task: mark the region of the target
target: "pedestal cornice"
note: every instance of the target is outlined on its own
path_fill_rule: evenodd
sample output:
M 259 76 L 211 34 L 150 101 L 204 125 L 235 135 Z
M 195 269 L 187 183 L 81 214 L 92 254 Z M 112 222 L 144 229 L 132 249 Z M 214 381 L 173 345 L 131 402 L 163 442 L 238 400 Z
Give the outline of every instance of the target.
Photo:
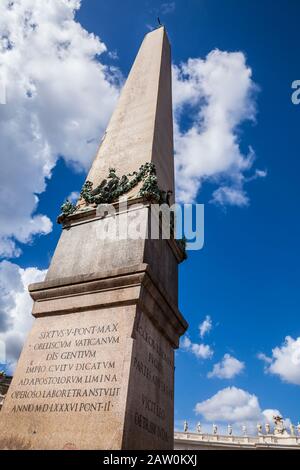
M 125 305 L 135 304 L 144 312 L 171 343 L 177 349 L 180 336 L 184 333 L 188 326 L 182 315 L 165 290 L 155 282 L 148 264 L 142 264 L 120 269 L 88 275 L 78 275 L 29 285 L 29 292 L 34 301 L 33 314 L 35 318 L 53 315 L 63 315 L 83 311 Z

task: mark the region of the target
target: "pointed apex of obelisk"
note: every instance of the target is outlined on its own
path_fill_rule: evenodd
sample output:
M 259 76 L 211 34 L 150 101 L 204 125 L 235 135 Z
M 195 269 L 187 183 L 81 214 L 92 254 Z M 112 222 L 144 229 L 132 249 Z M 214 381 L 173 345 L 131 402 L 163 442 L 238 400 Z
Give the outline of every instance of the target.
M 170 43 L 167 31 L 166 26 L 162 24 L 159 24 L 156 28 L 152 29 L 145 34 L 145 37 L 148 36 L 154 35 L 164 37 L 167 39 L 168 46 Z
M 87 179 L 93 183 L 94 187 L 100 184 L 107 177 L 110 166 L 115 168 L 117 175 L 122 176 L 137 171 L 144 164 L 150 162 L 154 163 L 156 167 L 159 185 L 163 191 L 172 191 L 174 196 L 173 130 L 172 123 L 171 63 L 171 51 L 166 29 L 162 24 L 159 27 L 147 33 L 144 38 L 141 45 L 105 134 Z M 129 197 L 135 197 L 134 193 Z

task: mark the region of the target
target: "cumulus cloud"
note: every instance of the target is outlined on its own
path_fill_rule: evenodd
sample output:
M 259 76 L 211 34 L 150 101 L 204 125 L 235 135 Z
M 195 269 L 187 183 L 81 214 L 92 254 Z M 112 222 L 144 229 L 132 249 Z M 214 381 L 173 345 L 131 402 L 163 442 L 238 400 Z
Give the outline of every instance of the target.
M 79 198 L 80 194 L 78 191 L 72 191 L 67 198 L 67 200 L 68 200 L 73 203 L 76 203 Z
M 185 335 L 181 341 L 181 348 L 186 351 L 191 353 L 197 357 L 199 359 L 208 359 L 212 357 L 213 353 L 213 352 L 212 348 L 208 345 L 201 343 L 193 343 L 187 335 Z
M 228 52 L 217 50 L 212 50 L 205 59 L 190 59 L 185 63 L 173 67 L 173 91 L 175 114 L 175 134 L 177 197 L 180 202 L 190 202 L 194 201 L 203 182 L 208 180 L 218 185 L 212 196 L 212 201 L 221 205 L 231 205 L 246 206 L 249 201 L 244 184 L 254 178 L 267 176 L 263 170 L 257 170 L 252 177 L 249 173 L 253 167 L 255 158 L 254 150 L 249 146 L 247 153 L 242 151 L 240 143 L 239 132 L 240 125 L 245 121 L 255 121 L 255 96 L 257 88 L 253 81 L 251 68 L 247 66 L 244 54 L 240 52 Z M 181 128 L 182 115 L 190 117 L 190 125 L 186 130 Z
M 300 385 L 300 337 L 294 339 L 290 336 L 286 336 L 284 343 L 280 346 L 275 347 L 272 351 L 272 357 L 269 357 L 262 353 L 258 353 L 258 358 L 265 362 L 265 371 L 269 373 L 277 375 L 285 382 Z
M 244 390 L 234 387 L 228 387 L 219 391 L 210 398 L 202 402 L 196 404 L 195 409 L 196 414 L 201 414 L 208 421 L 242 422 L 244 421 L 259 420 L 261 417 L 261 411 L 257 397 Z
M 0 76 L 5 77 L 6 89 L 6 104 L 0 106 L 1 171 L 0 176 L 0 256 L 12 257 L 21 254 L 17 242 L 28 243 L 36 234 L 48 234 L 51 230 L 52 224 L 46 215 L 36 213 L 38 202 L 38 195 L 44 191 L 58 157 L 62 156 L 69 163 L 79 168 L 87 169 L 96 150 L 97 144 L 113 108 L 119 91 L 119 72 L 100 63 L 99 58 L 106 50 L 105 44 L 96 36 L 87 32 L 75 19 L 76 12 L 80 7 L 80 0 L 53 0 L 45 2 L 38 0 L 2 0 L 0 4 Z
M 161 6 L 161 12 L 164 14 L 169 14 L 174 12 L 176 7 L 176 6 L 175 2 L 163 2 Z
M 266 423 L 273 424 L 273 417 L 282 413 L 275 409 L 270 409 L 262 410 L 260 406 L 259 401 L 256 395 L 242 389 L 234 387 L 228 387 L 219 391 L 210 398 L 201 402 L 197 403 L 194 410 L 197 415 L 201 415 L 206 422 L 220 424 L 229 423 L 233 424 L 236 428 L 240 428 L 243 424 L 247 425 L 249 433 L 255 432 L 257 423 Z M 286 426 L 290 421 L 288 418 L 285 422 Z
M 210 332 L 212 328 L 212 321 L 210 316 L 208 314 L 205 318 L 205 319 L 199 326 L 200 337 L 203 338 L 205 335 L 206 334 Z
M 239 188 L 235 188 L 226 186 L 222 186 L 213 192 L 211 201 L 217 203 L 222 206 L 229 205 L 234 206 L 238 206 L 240 207 L 249 205 L 249 199 L 246 193 L 243 189 Z
M 240 361 L 229 354 L 225 354 L 223 358 L 220 362 L 215 364 L 212 371 L 208 373 L 207 377 L 212 378 L 214 377 L 222 379 L 230 379 L 238 375 L 244 370 L 245 366 L 244 362 Z
M 23 345 L 24 340 L 32 324 L 33 320 L 31 314 L 32 304 L 32 300 L 28 292 L 28 285 L 32 283 L 42 281 L 46 275 L 46 271 L 40 270 L 34 267 L 30 267 L 25 269 L 20 268 L 18 265 L 5 260 L 0 263 L 0 343 L 5 346 L 5 353 L 8 372 L 12 373 L 14 369 Z
M 257 358 L 264 361 L 264 362 L 269 364 L 272 363 L 272 359 L 265 354 L 263 353 L 258 353 L 257 356 Z

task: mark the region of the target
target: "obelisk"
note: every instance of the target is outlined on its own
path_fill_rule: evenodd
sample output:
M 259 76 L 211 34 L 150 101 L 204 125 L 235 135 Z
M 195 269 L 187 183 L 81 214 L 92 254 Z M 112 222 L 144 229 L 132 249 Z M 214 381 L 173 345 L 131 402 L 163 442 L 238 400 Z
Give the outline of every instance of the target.
M 174 177 L 170 46 L 165 29 L 161 27 L 145 35 L 144 39 L 100 146 L 77 205 L 66 205 L 59 220 L 63 225 L 63 230 L 44 282 L 31 285 L 29 289 L 34 302 L 33 311 L 35 322 L 23 349 L 0 416 L 0 448 L 25 449 L 172 449 L 174 428 L 174 351 L 188 326 L 178 309 L 178 265 L 184 258 L 182 247 L 172 236 L 168 239 L 151 239 L 148 234 L 152 224 L 161 223 L 150 217 L 153 202 L 174 202 Z M 143 236 L 116 237 L 111 234 L 117 221 L 122 228 L 129 221 L 137 225 Z M 112 216 L 110 212 L 98 213 L 102 202 L 112 203 L 116 213 Z M 125 198 L 129 199 L 126 209 L 119 203 Z M 100 236 L 104 231 L 108 236 Z

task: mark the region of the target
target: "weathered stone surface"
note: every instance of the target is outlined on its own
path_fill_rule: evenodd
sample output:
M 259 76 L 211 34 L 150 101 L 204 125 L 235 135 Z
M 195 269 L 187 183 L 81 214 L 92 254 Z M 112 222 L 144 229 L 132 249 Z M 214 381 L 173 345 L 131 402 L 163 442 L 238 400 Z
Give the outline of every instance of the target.
M 107 175 L 108 167 L 116 168 L 118 174 L 123 175 L 136 170 L 146 162 L 153 162 L 156 166 L 159 184 L 162 189 L 173 190 L 172 202 L 174 199 L 174 170 L 173 147 L 172 97 L 171 86 L 171 54 L 169 42 L 165 29 L 162 27 L 147 34 L 144 39 L 131 70 L 116 107 L 101 143 L 97 154 L 87 178 L 97 186 Z
M 174 422 L 173 418 L 174 398 L 174 351 L 170 344 L 157 329 L 145 314 L 141 313 L 135 326 L 134 335 L 135 339 L 133 347 L 125 421 L 126 425 L 124 429 L 123 448 L 128 449 L 173 449 Z
M 3 447 L 3 440 L 9 440 L 11 444 L 25 437 L 30 448 L 44 449 L 49 448 L 62 449 L 68 446 L 78 449 L 90 448 L 101 449 L 121 448 L 121 444 L 132 346 L 132 332 L 136 309 L 134 305 L 108 309 L 96 310 L 57 316 L 49 316 L 37 319 L 24 348 L 18 365 L 18 369 L 12 382 L 1 413 L 1 418 L 5 420 L 5 438 L 1 432 L 0 447 Z
M 158 280 L 172 297 L 174 302 L 177 302 L 178 288 L 177 284 L 178 274 L 178 262 L 182 260 L 182 254 L 178 253 L 175 240 L 150 239 L 151 231 L 150 225 L 151 218 L 149 204 L 139 204 L 132 207 L 129 212 L 117 212 L 116 217 L 99 218 L 95 216 L 92 220 L 77 217 L 69 222 L 68 228 L 64 229 L 59 241 L 46 278 L 47 282 L 54 279 L 77 275 L 104 272 L 113 269 L 121 269 L 143 263 L 147 263 L 155 274 Z M 123 228 L 128 221 L 128 232 L 121 240 L 113 236 L 116 226 Z M 138 233 L 139 238 L 131 238 L 137 226 L 142 227 Z M 104 233 L 110 234 L 108 238 L 103 238 Z
M 148 313 L 141 312 L 142 299 L 146 298 L 145 308 L 155 310 L 147 298 L 154 295 L 159 305 L 160 293 L 155 294 L 151 288 L 151 281 L 149 277 L 138 296 L 130 298 L 133 304 L 85 311 L 75 311 L 66 315 L 62 307 L 61 315 L 53 314 L 37 318 L 22 353 L 17 370 L 5 401 L 0 420 L 3 431 L 0 435 L 0 448 L 61 449 L 65 448 L 84 449 L 116 449 L 120 448 L 149 449 L 172 449 L 173 435 L 174 371 L 173 343 L 169 339 L 179 336 L 187 326 L 177 311 L 177 322 L 172 326 L 162 312 L 150 320 Z M 170 328 L 178 332 L 172 335 Z

